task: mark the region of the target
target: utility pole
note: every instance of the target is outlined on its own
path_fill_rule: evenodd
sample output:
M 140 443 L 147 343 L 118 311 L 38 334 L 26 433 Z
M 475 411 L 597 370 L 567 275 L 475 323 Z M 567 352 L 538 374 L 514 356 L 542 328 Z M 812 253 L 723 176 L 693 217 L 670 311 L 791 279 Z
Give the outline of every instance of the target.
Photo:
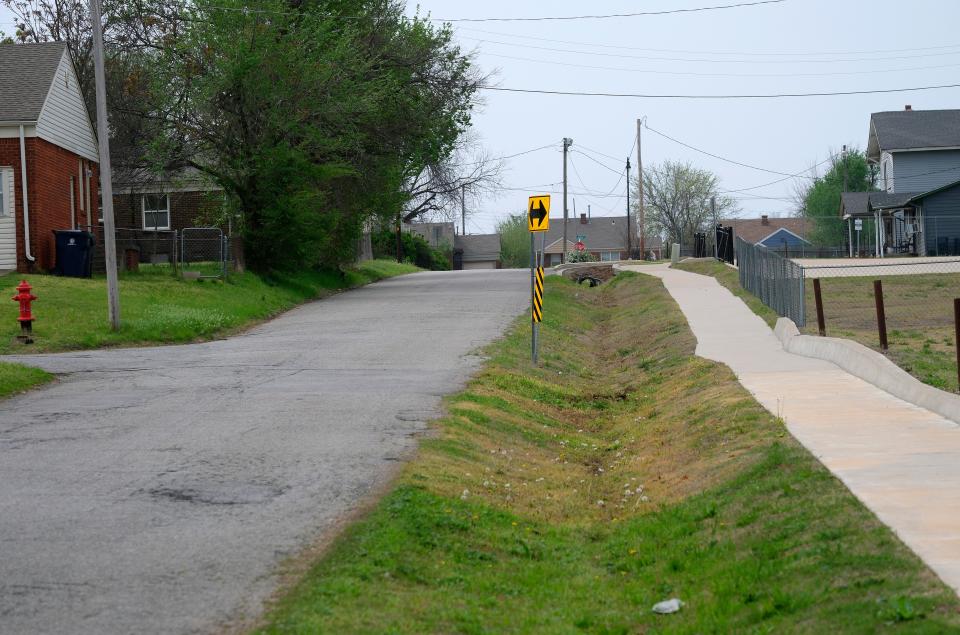
M 120 313 L 112 187 L 112 176 L 109 143 L 109 127 L 107 114 L 102 26 L 100 0 L 89 0 L 90 15 L 93 39 L 93 47 L 97 120 L 97 131 L 100 166 L 101 195 L 104 221 L 104 235 L 108 301 L 108 312 L 111 329 L 115 331 L 120 329 Z
M 638 194 L 639 212 L 639 237 L 641 260 L 644 260 L 646 256 L 645 245 L 645 219 L 644 196 L 644 179 L 641 146 L 642 148 L 641 129 L 643 119 L 637 118 L 637 152 L 638 174 L 638 184 L 639 190 Z
M 466 236 L 466 229 L 465 218 L 466 214 L 465 201 L 465 186 L 461 185 L 461 200 L 462 230 L 462 235 Z
M 716 203 L 715 196 L 711 196 L 710 205 L 711 203 L 711 211 L 713 220 L 714 248 L 714 258 L 717 258 L 719 251 L 719 247 L 716 240 L 717 234 L 717 228 L 718 222 L 716 208 Z
M 573 145 L 573 140 L 569 138 L 564 138 L 563 141 L 563 220 L 564 224 L 563 229 L 563 238 L 561 258 L 561 264 L 566 263 L 566 255 L 568 240 L 567 231 L 568 233 L 568 215 L 567 196 L 568 190 L 567 167 L 567 162 L 568 148 Z
M 631 166 L 629 156 L 626 161 L 626 171 L 627 193 L 626 203 L 627 221 L 627 259 L 632 259 L 632 244 L 631 221 L 630 192 L 629 186 L 630 170 Z

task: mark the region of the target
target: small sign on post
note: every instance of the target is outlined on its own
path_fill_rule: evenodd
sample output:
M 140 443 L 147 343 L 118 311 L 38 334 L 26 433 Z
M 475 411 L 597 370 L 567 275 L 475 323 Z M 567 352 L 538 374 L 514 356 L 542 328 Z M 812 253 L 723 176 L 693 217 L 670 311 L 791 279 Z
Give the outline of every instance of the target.
M 549 194 L 542 196 L 533 196 L 529 197 L 528 213 L 528 229 L 532 232 L 540 232 L 549 230 L 549 220 L 550 198 Z
M 536 365 L 538 361 L 538 347 L 539 325 L 542 321 L 543 313 L 543 288 L 544 284 L 543 254 L 536 249 L 535 235 L 549 230 L 550 195 L 546 195 L 529 196 L 528 203 L 528 228 L 530 232 L 531 303 L 532 331 L 531 351 L 533 364 Z M 540 241 L 542 247 L 544 241 Z

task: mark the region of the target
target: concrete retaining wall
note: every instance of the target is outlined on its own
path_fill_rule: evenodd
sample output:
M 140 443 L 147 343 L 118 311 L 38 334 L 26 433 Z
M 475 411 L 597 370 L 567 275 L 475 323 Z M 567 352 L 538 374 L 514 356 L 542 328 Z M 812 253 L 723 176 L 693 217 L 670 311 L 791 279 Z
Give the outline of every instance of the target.
M 858 343 L 847 339 L 802 335 L 793 321 L 787 318 L 779 318 L 773 331 L 789 353 L 830 361 L 851 374 L 868 382 L 899 398 L 934 412 L 960 424 L 960 396 L 937 389 L 921 382 L 897 366 L 885 356 Z

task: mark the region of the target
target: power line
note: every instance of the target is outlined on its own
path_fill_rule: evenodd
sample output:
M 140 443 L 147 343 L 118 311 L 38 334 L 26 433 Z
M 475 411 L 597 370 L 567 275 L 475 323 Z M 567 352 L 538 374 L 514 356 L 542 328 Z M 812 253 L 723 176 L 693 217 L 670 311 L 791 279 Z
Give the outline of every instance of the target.
M 589 155 L 578 150 L 574 150 L 573 152 L 585 157 L 590 160 L 604 168 L 614 173 L 618 174 L 622 174 L 622 170 L 617 170 L 608 166 L 600 161 Z
M 546 149 L 553 148 L 556 144 L 551 143 L 547 145 L 523 151 L 514 154 L 501 156 L 488 159 L 488 161 L 493 161 L 504 160 L 521 156 Z M 462 166 L 478 165 L 487 161 L 482 160 L 473 162 L 459 164 Z
M 621 157 L 615 157 L 585 146 L 582 144 L 578 143 L 577 147 L 582 150 L 586 150 L 593 153 L 615 161 L 622 161 Z M 630 152 L 632 153 L 632 147 Z
M 578 64 L 552 60 L 545 60 L 485 52 L 485 56 L 573 68 L 650 74 L 670 76 L 682 76 L 727 78 L 731 77 L 742 78 L 760 78 L 783 77 L 785 73 L 704 73 L 689 71 L 667 71 L 647 69 Z M 849 76 L 937 70 L 947 68 L 954 68 L 960 65 L 956 63 L 928 66 L 911 67 L 888 69 L 851 71 L 838 71 L 815 73 L 790 73 L 790 77 L 816 77 Z
M 660 136 L 684 147 L 719 160 L 743 167 L 756 170 L 787 177 L 797 177 L 814 179 L 816 177 L 801 176 L 803 173 L 791 174 L 740 162 L 720 155 L 715 154 L 688 144 L 650 127 L 644 122 L 644 128 Z
M 568 16 L 511 17 L 461 18 L 430 18 L 434 20 L 444 22 L 523 22 L 546 21 L 562 21 L 635 17 L 703 12 L 781 3 L 786 0 L 759 0 L 754 2 L 750 2 L 702 7 L 616 14 L 603 14 Z
M 912 55 L 888 56 L 862 58 L 834 59 L 759 60 L 743 59 L 725 59 L 670 57 L 642 55 L 631 55 L 620 53 L 609 53 L 594 51 L 586 51 L 518 43 L 467 37 L 462 39 L 483 43 L 494 44 L 519 48 L 539 50 L 570 54 L 595 56 L 622 59 L 633 59 L 662 62 L 667 61 L 693 63 L 732 64 L 774 64 L 778 65 L 789 64 L 831 64 L 855 62 L 870 62 L 890 60 L 898 60 L 957 55 L 960 51 L 950 51 Z
M 863 95 L 868 94 L 883 94 L 933 90 L 960 87 L 959 83 L 938 85 L 903 88 L 824 92 L 792 93 L 757 94 L 718 94 L 708 95 L 686 94 L 654 94 L 597 92 L 527 89 L 499 87 L 481 87 L 482 90 L 517 93 L 521 93 L 566 96 L 660 99 L 688 99 L 697 100 L 720 99 L 765 99 Z
M 607 44 L 592 42 L 561 40 L 554 38 L 537 37 L 533 35 L 497 32 L 458 26 L 458 31 L 463 31 L 515 38 L 519 39 L 585 46 L 600 48 L 682 54 L 756 56 L 758 57 L 826 55 L 874 55 L 882 53 L 900 53 L 922 51 L 928 51 L 960 48 L 960 44 L 942 45 L 938 46 L 895 49 L 862 50 L 852 51 L 828 51 L 782 52 L 736 51 L 687 50 L 681 49 L 666 49 Z
M 828 158 L 800 172 L 766 183 L 760 185 L 737 189 L 725 190 L 719 190 L 719 193 L 733 193 L 744 192 L 752 190 L 764 188 L 793 178 L 804 177 L 804 172 L 815 169 L 820 166 L 833 160 L 833 156 Z M 809 178 L 818 178 L 816 177 L 806 177 Z

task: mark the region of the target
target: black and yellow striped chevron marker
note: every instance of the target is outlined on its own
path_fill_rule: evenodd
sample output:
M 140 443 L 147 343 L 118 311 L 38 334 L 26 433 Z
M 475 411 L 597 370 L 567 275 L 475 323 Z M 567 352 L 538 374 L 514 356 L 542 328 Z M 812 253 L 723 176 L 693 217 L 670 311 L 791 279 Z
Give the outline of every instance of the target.
M 543 295 L 544 281 L 544 271 L 543 267 L 537 267 L 536 270 L 534 294 L 532 312 L 534 322 L 538 323 L 542 322 Z

